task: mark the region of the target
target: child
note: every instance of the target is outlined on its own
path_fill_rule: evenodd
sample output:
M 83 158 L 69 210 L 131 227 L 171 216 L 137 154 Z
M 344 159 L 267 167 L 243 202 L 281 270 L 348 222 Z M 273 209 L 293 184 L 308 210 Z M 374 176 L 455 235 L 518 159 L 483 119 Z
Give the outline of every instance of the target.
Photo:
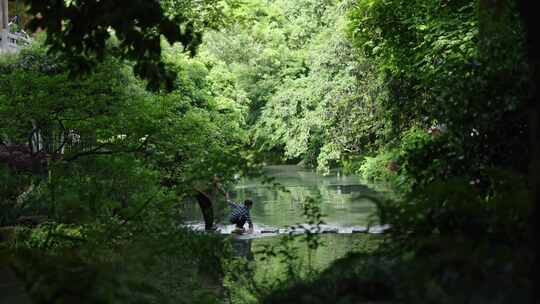
M 253 224 L 251 220 L 250 214 L 250 210 L 253 204 L 252 200 L 246 199 L 242 205 L 231 200 L 227 197 L 227 201 L 231 208 L 230 222 L 236 225 L 236 228 L 234 232 L 241 233 L 245 233 L 244 226 L 247 221 L 249 229 L 247 233 L 253 233 Z
M 236 225 L 236 229 L 232 233 L 245 233 L 244 226 L 247 221 L 249 229 L 247 233 L 253 233 L 253 224 L 250 215 L 250 210 L 253 204 L 253 201 L 249 199 L 246 199 L 243 204 L 240 204 L 231 200 L 230 199 L 228 193 L 223 190 L 219 186 L 218 188 L 225 196 L 226 200 L 231 208 L 231 213 L 229 219 L 231 223 Z

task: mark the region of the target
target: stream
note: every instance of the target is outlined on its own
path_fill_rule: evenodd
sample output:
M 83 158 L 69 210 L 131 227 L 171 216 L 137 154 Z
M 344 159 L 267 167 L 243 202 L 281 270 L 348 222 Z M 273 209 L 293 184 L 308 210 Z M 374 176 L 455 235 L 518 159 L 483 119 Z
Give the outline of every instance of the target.
M 323 214 L 324 226 L 339 230 L 340 234 L 324 234 L 320 236 L 324 244 L 315 251 L 313 262 L 317 268 L 321 268 L 347 253 L 365 247 L 366 234 L 350 234 L 352 227 L 364 227 L 374 223 L 375 204 L 367 197 L 375 193 L 362 183 L 357 176 L 345 176 L 334 170 L 330 175 L 322 176 L 311 170 L 292 165 L 266 166 L 265 173 L 289 191 L 281 191 L 268 184 L 264 184 L 258 179 L 240 179 L 231 195 L 232 199 L 239 202 L 249 198 L 254 202 L 251 214 L 256 232 L 262 229 L 282 229 L 295 224 L 307 223 L 302 213 L 302 204 L 309 197 L 314 198 L 319 205 Z M 233 245 L 236 255 L 243 256 L 250 260 L 254 260 L 254 254 L 266 245 L 276 244 L 280 238 L 275 237 L 260 237 L 235 240 Z M 203 227 L 201 213 L 196 203 L 186 205 L 184 212 L 184 220 L 199 227 Z M 222 201 L 215 209 L 217 223 L 220 229 L 232 230 L 233 226 L 227 222 L 228 209 Z M 345 235 L 340 232 L 349 231 Z
M 262 183 L 261 179 L 240 179 L 231 195 L 232 199 L 239 202 L 249 198 L 254 202 L 251 215 L 255 228 L 262 227 L 284 228 L 288 226 L 307 222 L 302 213 L 303 202 L 310 197 L 316 200 L 321 209 L 326 226 L 340 228 L 359 226 L 366 226 L 373 221 L 375 206 L 368 196 L 374 194 L 373 190 L 362 184 L 357 176 L 343 176 L 337 170 L 326 176 L 318 175 L 312 170 L 302 168 L 292 165 L 266 166 L 265 173 L 269 176 L 274 178 L 276 182 L 282 185 L 288 192 L 278 190 L 270 185 Z M 202 215 L 196 203 L 191 203 L 186 206 L 183 212 L 183 219 L 191 223 L 203 223 Z M 217 224 L 228 225 L 227 220 L 228 209 L 222 201 L 215 209 Z

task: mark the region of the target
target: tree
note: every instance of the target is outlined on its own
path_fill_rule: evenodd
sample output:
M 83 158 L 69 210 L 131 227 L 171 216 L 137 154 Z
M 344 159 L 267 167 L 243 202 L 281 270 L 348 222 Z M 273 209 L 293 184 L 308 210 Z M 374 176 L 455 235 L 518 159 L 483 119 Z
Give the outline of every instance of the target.
M 161 59 L 161 40 L 163 35 L 170 44 L 179 42 L 193 54 L 200 43 L 202 35 L 201 28 L 195 28 L 195 14 L 190 14 L 190 10 L 179 10 L 190 7 L 183 1 L 166 1 L 168 11 L 164 10 L 159 0 L 137 0 L 128 2 L 115 0 L 111 1 L 90 0 L 92 1 L 72 0 L 68 1 L 60 0 L 55 1 L 25 0 L 29 8 L 28 13 L 35 17 L 29 23 L 31 30 L 44 29 L 47 33 L 46 44 L 50 46 L 50 51 L 61 54 L 69 64 L 71 73 L 77 75 L 87 72 L 98 63 L 111 54 L 120 58 L 135 61 L 134 70 L 136 74 L 148 80 L 148 88 L 157 89 L 163 86 L 161 81 L 165 81 L 165 87 L 170 89 L 174 80 L 175 74 L 168 70 Z M 219 1 L 214 1 L 215 5 L 208 5 L 208 9 L 218 7 Z M 112 36 L 117 40 L 111 45 Z M 215 22 L 212 18 L 204 23 Z M 172 8 L 177 11 L 171 13 Z

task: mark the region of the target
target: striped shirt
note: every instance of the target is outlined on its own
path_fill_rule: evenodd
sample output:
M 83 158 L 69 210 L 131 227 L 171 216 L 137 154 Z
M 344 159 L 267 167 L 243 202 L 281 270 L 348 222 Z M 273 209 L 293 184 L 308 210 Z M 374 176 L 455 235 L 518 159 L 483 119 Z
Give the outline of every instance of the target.
M 231 208 L 231 212 L 230 219 L 232 221 L 244 220 L 247 221 L 250 226 L 252 226 L 252 223 L 250 215 L 249 208 L 246 206 L 235 202 L 231 200 L 228 201 L 228 202 Z

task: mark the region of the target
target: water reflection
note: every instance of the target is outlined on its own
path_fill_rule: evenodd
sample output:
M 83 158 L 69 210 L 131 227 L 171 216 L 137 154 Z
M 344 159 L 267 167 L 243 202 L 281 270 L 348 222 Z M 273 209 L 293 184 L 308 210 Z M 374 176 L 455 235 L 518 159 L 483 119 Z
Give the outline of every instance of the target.
M 376 235 L 356 234 L 333 234 L 329 235 L 320 235 L 323 245 L 311 252 L 311 259 L 308 258 L 308 249 L 305 244 L 297 240 L 293 242 L 294 246 L 298 248 L 298 254 L 299 260 L 295 261 L 303 270 L 307 269 L 309 263 L 311 269 L 318 270 L 322 270 L 329 266 L 334 260 L 344 257 L 347 253 L 354 252 L 367 252 L 374 249 L 380 240 L 380 237 Z M 270 238 L 265 238 L 255 239 L 248 245 L 251 251 L 234 251 L 235 255 L 245 258 L 253 262 L 255 269 L 254 277 L 257 282 L 271 281 L 285 272 L 285 266 L 280 261 L 280 257 L 268 257 L 263 262 L 261 254 L 256 254 L 261 251 L 265 246 L 271 246 L 276 245 L 280 240 L 275 237 Z M 239 243 L 243 241 L 236 241 Z
M 250 198 L 255 202 L 251 214 L 255 224 L 277 227 L 283 227 L 306 221 L 302 216 L 302 204 L 309 197 L 315 198 L 319 204 L 324 215 L 324 219 L 327 224 L 342 227 L 348 227 L 368 224 L 370 214 L 374 211 L 374 204 L 364 196 L 373 192 L 359 181 L 357 176 L 345 176 L 336 171 L 333 175 L 325 176 L 317 175 L 314 171 L 294 166 L 282 166 L 270 166 L 265 169 L 268 176 L 274 177 L 275 181 L 284 186 L 289 192 L 280 191 L 256 179 L 241 179 L 232 194 L 233 198 L 239 201 Z M 196 206 L 189 206 L 185 212 L 187 220 L 202 220 L 200 213 Z M 227 210 L 222 202 L 216 211 L 221 222 L 225 222 Z
M 243 240 L 233 238 L 231 243 L 232 247 L 233 255 L 239 257 L 243 257 L 249 261 L 254 261 L 254 254 L 252 249 L 253 239 L 241 239 Z
M 327 176 L 321 176 L 310 170 L 300 168 L 296 166 L 271 166 L 266 169 L 268 175 L 274 177 L 275 181 L 283 185 L 289 192 L 278 191 L 269 186 L 261 184 L 260 181 L 246 179 L 237 184 L 235 196 L 240 200 L 249 197 L 253 199 L 255 203 L 251 214 L 255 222 L 271 226 L 281 227 L 306 221 L 302 216 L 302 203 L 309 197 L 315 198 L 320 204 L 326 223 L 337 226 L 367 225 L 368 217 L 374 210 L 374 204 L 364 196 L 373 192 L 367 187 L 360 183 L 356 176 L 344 176 L 337 173 Z

